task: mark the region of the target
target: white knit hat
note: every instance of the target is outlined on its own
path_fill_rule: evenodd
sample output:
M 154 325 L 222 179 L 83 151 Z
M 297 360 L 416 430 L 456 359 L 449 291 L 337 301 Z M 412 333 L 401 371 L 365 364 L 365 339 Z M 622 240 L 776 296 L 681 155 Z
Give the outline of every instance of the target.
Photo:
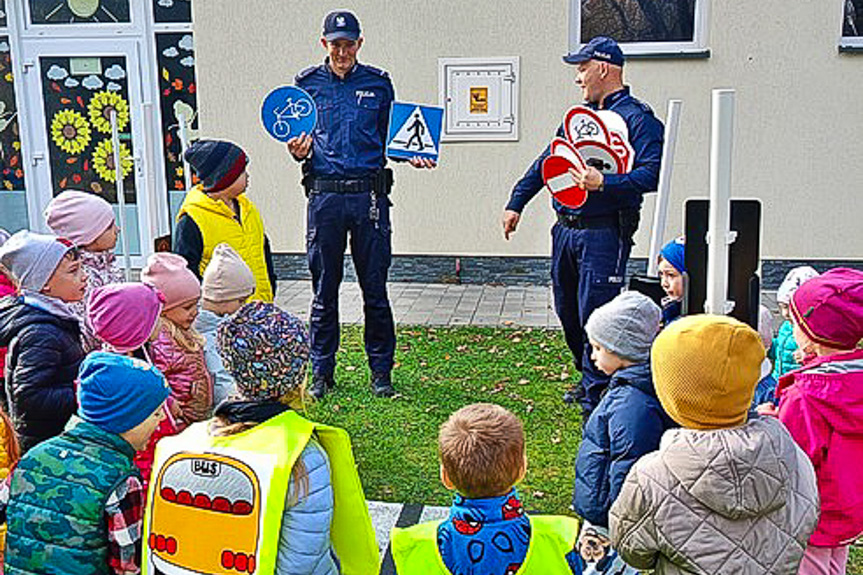
M 801 266 L 791 269 L 786 275 L 777 292 L 777 302 L 788 305 L 794 292 L 806 281 L 820 275 L 814 268 L 807 266 Z
M 212 257 L 204 272 L 202 284 L 203 299 L 214 302 L 223 302 L 248 297 L 253 294 L 256 288 L 256 282 L 254 274 L 236 250 L 226 243 L 217 245 L 213 252 Z

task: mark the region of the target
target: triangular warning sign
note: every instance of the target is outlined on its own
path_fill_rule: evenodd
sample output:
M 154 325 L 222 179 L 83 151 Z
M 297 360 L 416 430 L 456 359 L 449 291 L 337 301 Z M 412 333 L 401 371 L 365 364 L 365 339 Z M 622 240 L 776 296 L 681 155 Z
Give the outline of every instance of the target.
M 437 154 L 437 150 L 424 116 L 421 111 L 418 105 L 406 119 L 388 146 L 390 150 L 396 150 L 428 154 Z

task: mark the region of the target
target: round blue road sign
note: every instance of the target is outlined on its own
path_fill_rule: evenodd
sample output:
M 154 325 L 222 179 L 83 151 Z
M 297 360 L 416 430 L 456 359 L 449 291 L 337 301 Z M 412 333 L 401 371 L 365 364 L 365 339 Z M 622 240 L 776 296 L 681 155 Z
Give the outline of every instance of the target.
M 317 113 L 316 107 L 312 98 L 308 93 L 300 88 L 292 86 L 282 86 L 271 91 L 264 99 L 261 110 L 261 118 L 264 127 L 270 135 L 281 142 L 285 142 L 304 133 L 310 134 L 316 125 Z

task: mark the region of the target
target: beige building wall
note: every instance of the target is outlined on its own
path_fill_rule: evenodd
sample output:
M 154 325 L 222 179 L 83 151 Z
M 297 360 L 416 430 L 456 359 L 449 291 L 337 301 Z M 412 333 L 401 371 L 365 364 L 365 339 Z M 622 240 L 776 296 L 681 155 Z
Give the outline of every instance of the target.
M 520 137 L 518 142 L 444 144 L 440 168 L 428 173 L 397 164 L 393 202 L 394 252 L 400 254 L 487 255 L 549 255 L 552 210 L 544 191 L 525 210 L 519 231 L 510 242 L 503 241 L 500 218 L 512 186 L 550 140 L 566 109 L 580 101 L 572 68 L 560 61 L 568 42 L 569 0 L 535 0 L 530 2 L 378 0 L 348 1 L 333 4 L 279 0 L 205 0 L 194 4 L 202 134 L 229 138 L 241 144 L 252 157 L 250 195 L 261 209 L 276 252 L 302 252 L 305 246 L 305 200 L 299 182 L 299 169 L 281 145 L 266 134 L 259 121 L 260 102 L 272 87 L 293 83 L 294 74 L 308 65 L 320 63 L 325 54 L 319 43 L 322 18 L 328 10 L 345 7 L 357 12 L 366 37 L 360 60 L 388 69 L 393 77 L 398 100 L 434 103 L 438 101 L 438 57 L 520 56 Z M 710 90 L 729 86 L 737 90 L 736 137 L 734 147 L 734 196 L 760 198 L 764 206 L 762 254 L 763 258 L 848 259 L 863 258 L 863 56 L 837 53 L 842 0 L 824 0 L 805 2 L 712 0 L 709 12 L 708 59 L 663 59 L 630 61 L 625 68 L 627 83 L 664 118 L 668 98 L 684 100 L 680 136 L 674 171 L 667 238 L 681 230 L 684 198 L 707 195 L 709 176 Z M 654 196 L 647 196 L 634 255 L 646 255 Z

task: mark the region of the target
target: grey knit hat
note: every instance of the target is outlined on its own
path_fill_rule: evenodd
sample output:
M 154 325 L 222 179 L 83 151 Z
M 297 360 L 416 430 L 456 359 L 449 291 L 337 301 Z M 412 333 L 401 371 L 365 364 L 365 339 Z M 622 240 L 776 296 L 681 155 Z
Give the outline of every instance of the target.
M 51 235 L 36 234 L 23 229 L 11 236 L 0 248 L 0 264 L 13 275 L 20 288 L 37 292 L 41 291 L 67 253 L 74 250 L 74 246 L 69 240 Z
M 648 361 L 652 343 L 659 331 L 661 320 L 661 308 L 645 295 L 634 291 L 628 291 L 622 293 L 606 304 L 594 310 L 588 319 L 585 329 L 589 338 L 613 353 L 625 359 L 638 362 Z

